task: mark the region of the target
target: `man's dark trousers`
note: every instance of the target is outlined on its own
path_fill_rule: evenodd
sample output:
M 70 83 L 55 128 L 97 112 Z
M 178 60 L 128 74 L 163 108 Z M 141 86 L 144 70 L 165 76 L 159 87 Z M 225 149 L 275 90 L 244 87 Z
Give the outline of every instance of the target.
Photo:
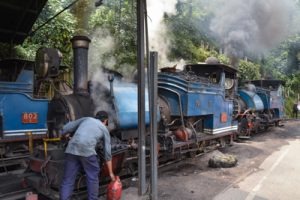
M 94 200 L 98 199 L 99 189 L 99 178 L 98 178 L 100 170 L 99 163 L 96 155 L 90 156 L 91 157 L 86 157 L 78 156 L 66 153 L 65 152 L 65 157 L 64 174 L 60 190 L 60 199 L 63 200 L 67 200 L 71 199 L 72 193 L 74 189 L 74 186 L 77 174 L 81 167 L 84 169 L 86 175 L 88 194 L 88 199 L 90 200 Z

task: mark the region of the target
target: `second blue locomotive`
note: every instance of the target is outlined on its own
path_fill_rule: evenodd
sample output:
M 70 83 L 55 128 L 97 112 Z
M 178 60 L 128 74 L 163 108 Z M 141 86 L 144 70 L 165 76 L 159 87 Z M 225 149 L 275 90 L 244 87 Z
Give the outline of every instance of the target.
M 252 81 L 246 81 L 243 87 L 239 88 L 238 93 L 238 101 L 241 109 L 239 114 L 237 118 L 240 122 L 239 127 L 239 135 L 245 135 L 250 136 L 252 132 L 256 133 L 260 131 L 265 131 L 271 126 L 279 126 L 284 117 L 284 95 L 283 90 L 284 82 L 280 80 L 254 80 Z

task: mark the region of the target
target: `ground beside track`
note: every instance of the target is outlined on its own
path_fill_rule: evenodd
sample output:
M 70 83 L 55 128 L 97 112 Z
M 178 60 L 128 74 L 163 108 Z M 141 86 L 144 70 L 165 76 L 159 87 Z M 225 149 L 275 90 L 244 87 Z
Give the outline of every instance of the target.
M 222 152 L 236 155 L 239 161 L 237 166 L 233 168 L 221 169 L 212 169 L 207 166 L 209 157 L 213 152 L 207 154 L 196 158 L 190 159 L 174 164 L 159 172 L 158 185 L 158 200 L 188 200 L 235 199 L 233 200 L 246 199 L 300 199 L 300 191 L 297 193 L 297 185 L 284 187 L 280 186 L 289 182 L 296 183 L 300 181 L 300 164 L 295 164 L 293 160 L 295 156 L 300 145 L 300 121 L 291 120 L 286 122 L 284 127 L 280 127 L 272 128 L 267 132 L 256 135 L 249 140 L 244 140 L 240 142 L 235 142 L 233 146 L 221 150 Z M 147 195 L 141 198 L 137 196 L 136 182 L 132 182 L 132 186 L 123 191 L 122 200 L 148 199 Z M 269 196 L 267 194 L 272 194 L 272 190 L 277 190 L 281 195 Z M 288 169 L 289 174 L 283 173 L 284 169 Z M 293 197 L 289 194 L 294 190 Z M 283 191 L 278 191 L 281 187 Z M 282 184 L 279 180 L 283 180 Z M 268 187 L 271 183 L 272 187 Z

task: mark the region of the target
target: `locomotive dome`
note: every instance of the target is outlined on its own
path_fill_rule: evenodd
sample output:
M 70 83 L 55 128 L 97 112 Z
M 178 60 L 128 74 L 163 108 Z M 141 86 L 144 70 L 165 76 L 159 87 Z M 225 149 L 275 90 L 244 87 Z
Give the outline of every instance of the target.
M 210 64 L 220 64 L 219 58 L 218 60 L 216 57 L 208 57 L 205 61 L 205 63 Z
M 255 92 L 256 92 L 256 86 L 253 84 L 249 83 L 245 85 L 245 87 L 248 91 Z

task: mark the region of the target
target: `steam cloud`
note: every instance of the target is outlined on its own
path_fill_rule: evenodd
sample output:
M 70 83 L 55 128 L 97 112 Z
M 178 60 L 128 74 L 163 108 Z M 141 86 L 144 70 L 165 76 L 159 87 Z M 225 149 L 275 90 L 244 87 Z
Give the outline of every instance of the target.
M 251 0 L 247 1 L 235 0 L 226 1 L 222 0 L 218 2 L 222 7 L 215 9 L 215 17 L 212 21 L 210 29 L 220 37 L 225 48 L 225 54 L 230 57 L 239 58 L 243 56 L 244 51 L 250 51 L 258 53 L 262 53 L 274 47 L 285 39 L 289 33 L 289 28 L 292 21 L 292 17 L 296 15 L 295 8 L 295 2 L 292 0 Z
M 111 116 L 113 113 L 111 105 L 107 102 L 107 98 L 105 95 L 105 87 L 107 91 L 109 88 L 108 74 L 107 74 L 102 71 L 102 67 L 104 66 L 111 69 L 116 63 L 115 57 L 108 57 L 107 55 L 111 54 L 115 48 L 116 43 L 114 38 L 110 34 L 108 30 L 101 28 L 97 28 L 92 34 L 91 39 L 92 41 L 90 45 L 88 63 L 89 61 L 89 80 L 92 80 L 93 84 L 91 89 L 92 91 L 91 96 L 98 112 L 100 110 L 106 110 Z M 114 126 L 114 124 L 110 123 L 109 126 Z M 99 84 L 103 85 L 100 88 Z
M 164 14 L 173 15 L 177 13 L 176 8 L 177 0 L 159 0 L 161 1 L 153 0 L 148 0 L 147 2 L 148 20 L 149 42 L 150 50 L 153 51 L 157 51 L 159 56 L 158 60 L 160 67 L 164 67 L 177 64 L 180 65 L 184 65 L 184 61 L 182 60 L 178 61 L 174 61 L 172 62 L 168 60 L 167 55 L 169 54 L 170 50 L 169 45 L 170 47 L 170 42 L 171 42 L 168 36 L 168 30 L 166 26 L 163 22 Z
M 104 66 L 111 69 L 116 64 L 116 60 L 113 56 L 108 57 L 107 55 L 113 54 L 112 53 L 116 47 L 116 43 L 114 37 L 112 37 L 109 31 L 105 29 L 100 27 L 94 31 L 91 37 L 92 42 L 91 43 L 89 51 L 89 76 L 92 80 L 94 76 L 95 78 L 95 72 L 99 70 L 101 68 L 100 67 Z

